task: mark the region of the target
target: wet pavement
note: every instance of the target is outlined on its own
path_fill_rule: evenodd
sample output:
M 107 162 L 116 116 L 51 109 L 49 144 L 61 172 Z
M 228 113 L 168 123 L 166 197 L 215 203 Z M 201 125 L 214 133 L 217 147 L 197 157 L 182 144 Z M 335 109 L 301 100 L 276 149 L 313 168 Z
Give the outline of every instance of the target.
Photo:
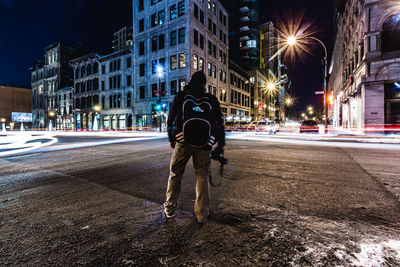
M 198 224 L 192 212 L 195 198 L 193 166 L 189 163 L 183 181 L 179 210 L 174 219 L 167 220 L 163 214 L 162 204 L 164 200 L 171 151 L 166 139 L 123 143 L 24 155 L 0 159 L 0 265 L 26 265 L 35 266 L 58 265 L 169 266 L 353 266 L 400 265 L 400 169 L 398 162 L 400 150 L 313 146 L 267 142 L 229 140 L 225 155 L 230 161 L 226 168 L 222 186 L 211 189 L 210 217 L 208 223 Z M 213 162 L 213 173 L 217 176 L 218 166 Z

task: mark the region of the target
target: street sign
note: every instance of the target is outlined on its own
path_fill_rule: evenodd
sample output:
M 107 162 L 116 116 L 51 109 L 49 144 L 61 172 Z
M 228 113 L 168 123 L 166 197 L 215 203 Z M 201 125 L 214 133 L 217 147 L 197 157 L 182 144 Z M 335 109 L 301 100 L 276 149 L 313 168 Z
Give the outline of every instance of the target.
M 316 90 L 315 95 L 323 95 L 324 93 L 324 91 L 317 91 Z

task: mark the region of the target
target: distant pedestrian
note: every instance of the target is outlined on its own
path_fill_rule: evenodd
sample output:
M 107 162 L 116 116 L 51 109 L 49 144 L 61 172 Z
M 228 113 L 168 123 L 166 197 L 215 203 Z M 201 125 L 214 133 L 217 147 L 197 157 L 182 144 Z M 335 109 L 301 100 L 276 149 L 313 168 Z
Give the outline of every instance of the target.
M 205 222 L 209 214 L 209 180 L 211 162 L 210 155 L 213 145 L 217 143 L 216 153 L 222 154 L 225 143 L 225 137 L 224 124 L 218 99 L 214 96 L 206 92 L 205 86 L 207 82 L 206 75 L 201 71 L 194 73 L 189 83 L 182 92 L 179 92 L 173 101 L 167 122 L 170 145 L 174 150 L 171 160 L 170 168 L 170 172 L 164 207 L 165 214 L 167 218 L 173 217 L 177 206 L 177 202 L 181 189 L 181 181 L 185 167 L 190 158 L 193 157 L 193 164 L 195 169 L 196 179 L 196 199 L 194 208 L 194 212 L 199 222 Z

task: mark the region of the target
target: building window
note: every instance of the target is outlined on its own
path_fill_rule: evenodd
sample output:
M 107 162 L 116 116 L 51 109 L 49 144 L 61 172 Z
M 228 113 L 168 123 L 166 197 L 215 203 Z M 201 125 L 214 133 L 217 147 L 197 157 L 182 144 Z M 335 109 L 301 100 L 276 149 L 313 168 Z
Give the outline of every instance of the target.
M 155 36 L 153 37 L 152 38 L 152 44 L 151 48 L 152 52 L 157 51 L 157 37 Z
M 170 46 L 175 46 L 177 43 L 177 31 L 171 31 L 170 34 Z
M 140 19 L 142 20 L 139 20 L 139 32 L 143 32 L 144 30 L 144 19 Z
M 209 17 L 208 22 L 208 28 L 212 33 L 212 21 Z
M 186 66 L 186 60 L 185 53 L 180 53 L 179 56 L 179 68 L 185 68 Z
M 102 68 L 102 74 L 106 73 L 106 68 L 104 67 L 106 67 L 103 63 Z
M 157 97 L 158 93 L 158 90 L 157 83 L 153 83 L 152 86 L 152 97 Z
M 201 33 L 200 35 L 200 40 L 199 41 L 201 50 L 202 49 L 204 49 L 204 37 Z
M 199 9 L 197 5 L 195 3 L 194 5 L 194 16 L 197 20 L 198 18 L 198 13 Z
M 132 63 L 131 57 L 128 57 L 127 60 L 127 68 L 130 68 Z
M 162 10 L 158 12 L 158 25 L 160 25 L 164 24 L 165 20 L 165 12 L 166 11 Z
M 177 68 L 177 55 L 172 55 L 170 58 L 170 69 L 172 70 L 176 70 Z
M 212 55 L 212 45 L 211 41 L 208 41 L 208 54 L 211 55 Z
M 132 76 L 131 75 L 127 75 L 127 86 L 131 86 L 132 84 Z
M 193 56 L 193 67 L 196 71 L 197 70 L 199 69 L 198 58 L 198 57 L 195 53 Z
M 199 44 L 198 32 L 195 28 L 193 32 L 194 32 L 194 44 L 198 46 Z
M 179 91 L 183 91 L 186 84 L 185 79 L 180 79 L 179 82 Z
M 207 6 L 210 11 L 211 9 L 211 0 L 208 0 L 208 2 Z
M 161 85 L 160 92 L 158 93 L 161 93 L 161 96 L 165 96 L 166 94 L 166 88 L 165 90 L 166 86 L 165 82 L 162 82 Z
M 164 49 L 165 45 L 165 36 L 166 35 L 162 34 L 158 36 L 158 49 Z
M 400 50 L 400 15 L 396 15 L 398 16 L 393 16 L 387 19 L 384 23 L 382 29 L 382 52 L 390 52 Z
M 172 20 L 176 18 L 177 16 L 177 11 L 176 4 L 172 5 L 170 7 L 170 20 Z
M 138 10 L 139 12 L 144 10 L 144 0 L 139 0 Z
M 152 60 L 152 65 L 151 63 L 152 69 L 151 73 L 154 74 L 158 73 L 157 72 L 157 60 Z
M 139 55 L 141 56 L 145 54 L 145 45 L 143 41 L 139 43 Z
M 204 59 L 200 57 L 199 62 L 199 69 L 203 71 L 204 71 Z
M 178 30 L 179 44 L 185 43 L 185 28 L 181 28 Z
M 217 11 L 216 7 L 216 4 L 214 0 L 213 2 L 213 7 L 212 5 L 214 15 L 216 15 L 216 9 Z
M 216 34 L 216 25 L 217 24 L 213 23 L 213 30 L 212 31 L 215 36 Z
M 178 16 L 181 16 L 185 14 L 185 5 L 184 1 L 182 1 L 178 3 Z
M 178 81 L 174 80 L 170 82 L 170 93 L 171 95 L 175 95 L 177 92 L 177 82 Z
M 226 26 L 226 16 L 224 13 L 223 18 L 223 25 Z
M 103 79 L 101 82 L 101 90 L 105 90 L 105 82 Z
M 199 15 L 200 19 L 199 17 L 200 22 L 204 25 L 204 13 L 201 9 L 200 12 L 200 17 Z
M 131 105 L 131 93 L 129 92 L 127 96 L 127 107 L 130 107 Z
M 165 68 L 165 58 L 160 58 L 159 61 L 159 65 L 164 68 Z
M 145 97 L 145 86 L 140 86 L 140 99 L 144 99 Z
M 146 64 L 142 63 L 140 65 L 140 75 L 139 73 L 140 77 L 146 76 L 145 75 L 145 65 Z
M 157 14 L 155 13 L 151 15 L 151 27 L 153 27 L 157 26 Z
M 212 76 L 212 64 L 210 63 L 208 63 L 208 75 L 211 76 Z
M 216 67 L 217 66 L 213 65 L 213 72 L 212 70 L 213 74 L 213 76 L 212 74 L 213 78 L 216 78 Z
M 213 45 L 213 57 L 216 58 L 217 57 L 216 54 L 217 49 L 216 51 L 216 45 L 213 44 L 212 47 Z

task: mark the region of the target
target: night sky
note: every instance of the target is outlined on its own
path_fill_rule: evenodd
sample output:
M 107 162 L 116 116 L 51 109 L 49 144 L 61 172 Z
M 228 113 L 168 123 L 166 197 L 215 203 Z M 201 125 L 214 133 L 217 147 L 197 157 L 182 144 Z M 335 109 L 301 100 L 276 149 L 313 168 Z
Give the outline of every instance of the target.
M 44 60 L 44 47 L 56 41 L 61 41 L 74 47 L 78 42 L 82 42 L 86 52 L 95 51 L 101 53 L 111 52 L 112 33 L 131 22 L 131 12 L 132 0 L 121 0 L 115 1 L 105 0 L 0 0 L 0 85 L 6 85 L 30 88 L 30 69 L 36 60 Z M 297 17 L 303 13 L 302 23 L 311 24 L 311 29 L 316 32 L 314 36 L 326 43 L 331 55 L 333 39 L 333 19 L 332 0 L 260 0 L 261 4 L 260 14 L 261 22 L 269 20 L 275 22 L 279 19 L 284 21 L 292 17 Z M 315 96 L 314 92 L 322 89 L 322 70 L 321 61 L 323 54 L 322 48 L 317 44 L 311 48 L 312 55 L 306 55 L 293 62 L 289 61 L 284 62 L 288 66 L 289 76 L 292 81 L 292 93 L 296 99 L 296 105 L 295 109 L 301 111 L 306 105 L 322 103 L 321 96 Z

